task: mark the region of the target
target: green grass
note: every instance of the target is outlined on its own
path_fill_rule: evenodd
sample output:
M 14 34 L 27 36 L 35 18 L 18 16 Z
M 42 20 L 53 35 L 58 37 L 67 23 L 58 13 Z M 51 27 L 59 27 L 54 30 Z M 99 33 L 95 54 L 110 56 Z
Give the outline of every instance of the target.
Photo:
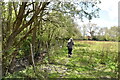
M 117 60 L 118 47 L 118 43 L 116 42 L 112 42 L 96 41 L 75 41 L 75 45 L 73 50 L 73 54 L 71 58 L 68 58 L 67 55 L 67 48 L 65 47 L 61 48 L 63 49 L 58 50 L 58 52 L 59 54 L 55 55 L 55 58 L 51 58 L 55 60 L 52 63 L 58 64 L 59 66 L 59 64 L 66 67 L 67 69 L 72 70 L 63 74 L 65 74 L 67 75 L 62 77 L 65 78 L 72 78 L 70 77 L 77 78 L 96 78 L 104 76 L 104 77 L 108 76 L 110 77 L 114 77 L 118 76 L 116 74 L 116 70 L 115 72 L 117 64 L 116 58 Z M 51 73 L 49 77 L 53 77 L 51 75 Z M 54 56 L 53 54 L 52 57 Z
M 38 74 L 41 74 L 40 72 L 42 71 L 42 75 L 44 73 L 44 68 L 46 69 L 48 74 L 47 74 L 49 78 L 96 78 L 103 77 L 116 78 L 117 71 L 117 62 L 118 44 L 117 42 L 113 42 L 97 41 L 75 41 L 74 49 L 73 50 L 73 54 L 71 58 L 68 58 L 68 54 L 66 45 L 63 45 L 65 46 L 61 48 L 59 47 L 52 48 L 50 54 L 50 64 L 46 64 L 46 62 L 47 56 L 43 64 L 39 63 L 38 63 L 36 67 L 37 67 Z M 30 66 L 29 68 L 17 73 L 17 75 L 15 72 L 12 76 L 12 77 L 17 76 L 20 74 L 21 74 L 21 72 L 31 77 L 38 77 L 33 74 L 33 68 L 32 70 Z M 43 75 L 44 77 L 45 75 L 45 74 Z

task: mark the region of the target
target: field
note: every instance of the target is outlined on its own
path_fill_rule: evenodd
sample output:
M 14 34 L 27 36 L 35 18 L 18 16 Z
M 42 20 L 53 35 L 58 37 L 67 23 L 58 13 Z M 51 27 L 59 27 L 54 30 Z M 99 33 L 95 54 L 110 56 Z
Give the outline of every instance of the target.
M 17 77 L 25 77 L 25 75 L 30 77 L 32 78 L 36 77 L 41 76 L 40 78 L 42 78 L 45 76 L 49 77 L 50 78 L 116 78 L 117 76 L 117 68 L 118 44 L 117 42 L 112 42 L 106 41 L 108 42 L 102 41 L 75 41 L 74 50 L 73 48 L 73 53 L 72 57 L 68 58 L 67 49 L 66 44 L 65 44 L 61 46 L 52 48 L 50 53 L 49 64 L 48 63 L 48 58 L 46 57 L 42 63 L 37 63 L 36 66 L 36 72 L 38 72 L 38 74 L 33 74 L 34 72 L 32 66 L 25 69 L 25 70 L 18 72 L 16 72 L 12 75 L 6 76 L 10 78 Z

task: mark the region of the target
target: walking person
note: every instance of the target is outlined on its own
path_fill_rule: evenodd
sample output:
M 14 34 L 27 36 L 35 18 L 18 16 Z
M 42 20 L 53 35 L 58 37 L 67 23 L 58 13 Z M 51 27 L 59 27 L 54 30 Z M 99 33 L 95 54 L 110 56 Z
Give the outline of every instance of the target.
M 71 37 L 68 41 L 67 48 L 68 46 L 68 57 L 71 57 L 72 53 L 72 51 L 74 43 L 72 38 Z

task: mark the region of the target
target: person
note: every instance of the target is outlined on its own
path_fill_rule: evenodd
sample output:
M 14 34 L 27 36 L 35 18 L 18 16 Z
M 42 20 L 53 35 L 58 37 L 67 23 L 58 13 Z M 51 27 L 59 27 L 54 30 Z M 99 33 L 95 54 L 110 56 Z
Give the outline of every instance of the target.
M 74 43 L 72 38 L 71 37 L 68 41 L 67 45 L 68 49 L 68 57 L 71 57 L 72 53 L 72 51 Z

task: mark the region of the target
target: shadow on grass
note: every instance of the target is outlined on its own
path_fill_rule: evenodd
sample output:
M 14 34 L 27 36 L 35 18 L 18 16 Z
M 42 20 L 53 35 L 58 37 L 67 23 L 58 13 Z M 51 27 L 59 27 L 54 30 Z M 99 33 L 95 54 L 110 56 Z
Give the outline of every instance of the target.
M 90 66 L 76 66 L 77 65 L 61 64 L 61 63 L 50 63 L 50 65 L 60 65 L 60 66 L 65 66 L 68 70 L 66 70 L 66 72 L 69 72 L 68 70 L 71 70 L 70 73 L 73 73 L 74 71 L 77 71 L 78 72 L 78 75 L 88 75 L 92 77 L 95 77 L 95 78 L 101 78 L 101 79 L 104 78 L 109 80 L 112 80 L 113 79 L 113 80 L 117 80 L 115 77 L 116 76 L 116 74 L 112 72 L 110 72 L 110 71 L 106 72 L 104 70 L 95 70 L 93 67 Z M 111 79 L 111 78 L 113 78 Z M 114 79 L 115 78 L 115 79 Z

